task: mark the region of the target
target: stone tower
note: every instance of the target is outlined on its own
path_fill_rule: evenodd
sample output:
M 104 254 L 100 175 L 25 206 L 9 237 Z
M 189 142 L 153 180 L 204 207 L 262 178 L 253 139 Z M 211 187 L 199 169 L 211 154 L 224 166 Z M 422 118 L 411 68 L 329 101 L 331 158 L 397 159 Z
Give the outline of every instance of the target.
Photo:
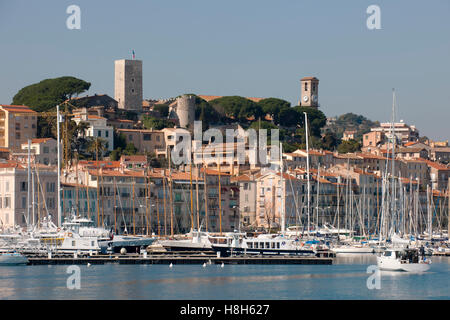
M 177 98 L 177 102 L 176 113 L 179 120 L 179 123 L 180 127 L 185 128 L 193 128 L 193 126 L 195 119 L 195 96 L 184 95 L 182 96 Z
M 115 61 L 115 93 L 114 97 L 118 104 L 118 108 L 121 109 L 132 111 L 142 112 L 143 91 L 142 70 L 142 60 L 129 60 L 123 59 Z
M 301 93 L 300 100 L 301 106 L 310 107 L 314 107 L 318 108 L 319 104 L 318 103 L 318 89 L 319 81 L 320 80 L 315 77 L 305 77 L 301 79 Z

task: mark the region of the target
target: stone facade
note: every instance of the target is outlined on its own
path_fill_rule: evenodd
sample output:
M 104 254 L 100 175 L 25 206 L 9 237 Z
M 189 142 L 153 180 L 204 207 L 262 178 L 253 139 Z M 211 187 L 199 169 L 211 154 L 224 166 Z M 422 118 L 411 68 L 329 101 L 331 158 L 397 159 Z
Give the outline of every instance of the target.
M 115 99 L 118 103 L 118 108 L 130 111 L 142 112 L 143 91 L 142 60 L 128 60 L 124 59 L 115 61 Z

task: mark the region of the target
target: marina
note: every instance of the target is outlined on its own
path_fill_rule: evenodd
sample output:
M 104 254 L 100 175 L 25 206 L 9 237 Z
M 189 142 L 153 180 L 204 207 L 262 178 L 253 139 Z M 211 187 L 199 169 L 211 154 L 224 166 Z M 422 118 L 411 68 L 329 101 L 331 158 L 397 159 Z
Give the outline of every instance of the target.
M 128 300 L 213 300 L 217 299 L 296 300 L 308 299 L 319 300 L 381 300 L 390 299 L 397 300 L 414 299 L 441 300 L 450 298 L 448 287 L 448 274 L 450 270 L 450 259 L 445 257 L 434 257 L 432 271 L 418 274 L 382 271 L 380 289 L 369 290 L 366 284 L 368 277 L 374 274 L 367 273 L 367 269 L 376 263 L 376 255 L 345 258 L 335 258 L 332 265 L 233 265 L 207 264 L 205 268 L 198 264 L 173 265 L 172 269 L 166 264 L 120 264 L 112 263 L 84 265 L 77 265 L 80 269 L 80 290 L 68 290 L 67 285 L 69 265 L 44 265 L 0 267 L 0 299 L 39 299 L 43 300 L 64 299 L 76 300 L 81 299 Z

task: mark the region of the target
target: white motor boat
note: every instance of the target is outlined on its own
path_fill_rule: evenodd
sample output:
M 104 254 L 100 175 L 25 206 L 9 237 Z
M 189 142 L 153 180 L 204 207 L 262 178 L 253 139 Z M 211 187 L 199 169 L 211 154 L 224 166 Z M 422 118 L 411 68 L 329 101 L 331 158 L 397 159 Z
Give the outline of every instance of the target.
M 13 252 L 14 253 L 0 253 L 0 265 L 23 265 L 28 263 L 28 261 L 27 257 L 23 256 L 22 254 Z
M 418 249 L 409 249 L 399 248 L 397 249 L 387 249 L 382 255 L 377 257 L 377 263 L 378 267 L 382 270 L 393 271 L 400 271 L 417 273 L 424 272 L 430 269 L 431 260 L 426 258 L 422 252 Z
M 211 243 L 209 239 L 210 235 L 208 234 L 210 233 L 193 230 L 188 234 L 188 238 L 184 239 L 177 239 L 159 240 L 158 243 L 168 250 L 173 251 L 208 251 L 212 250 Z

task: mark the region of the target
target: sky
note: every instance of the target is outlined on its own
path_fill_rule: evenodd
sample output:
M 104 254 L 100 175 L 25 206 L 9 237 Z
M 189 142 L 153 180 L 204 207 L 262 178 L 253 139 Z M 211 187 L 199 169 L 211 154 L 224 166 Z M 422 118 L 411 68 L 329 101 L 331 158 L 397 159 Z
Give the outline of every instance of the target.
M 144 99 L 170 98 L 185 93 L 212 95 L 237 95 L 249 97 L 275 97 L 284 99 L 296 105 L 300 94 L 300 78 L 313 75 L 319 79 L 319 108 L 329 117 L 351 112 L 382 122 L 391 121 L 392 89 L 395 88 L 397 103 L 396 119 L 418 127 L 421 136 L 446 140 L 450 138 L 450 1 L 446 0 L 419 1 L 415 0 L 290 0 L 200 0 L 118 1 L 44 0 L 40 1 L 0 0 L 0 104 L 10 104 L 14 95 L 23 87 L 45 79 L 63 76 L 73 76 L 92 83 L 88 94 L 107 94 L 114 98 L 114 59 L 131 59 L 132 49 L 136 54 L 136 58 L 143 61 Z M 66 11 L 70 5 L 79 5 L 81 13 L 80 29 L 67 29 L 66 22 L 70 15 Z M 369 30 L 366 20 L 373 15 L 366 12 L 369 5 L 379 5 L 381 29 Z

